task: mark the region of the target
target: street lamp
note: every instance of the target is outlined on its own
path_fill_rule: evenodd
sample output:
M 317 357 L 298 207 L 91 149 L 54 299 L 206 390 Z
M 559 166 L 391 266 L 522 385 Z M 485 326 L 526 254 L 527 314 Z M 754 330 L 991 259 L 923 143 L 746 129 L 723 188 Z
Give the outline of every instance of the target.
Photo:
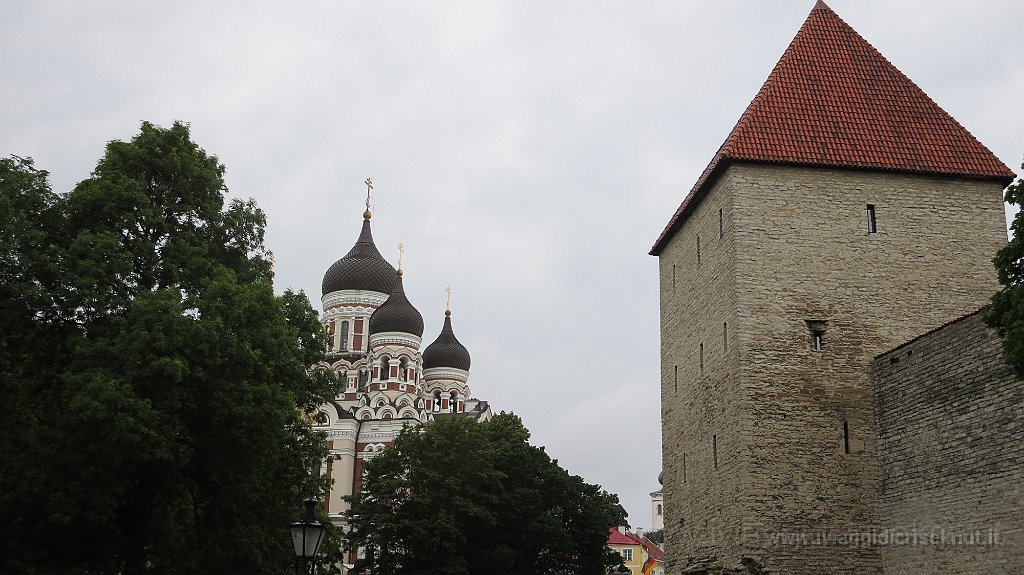
M 304 501 L 305 513 L 303 519 L 291 524 L 291 531 L 297 562 L 301 562 L 311 573 L 314 559 L 321 544 L 324 532 L 324 525 L 315 519 L 313 514 L 316 503 L 316 499 L 308 496 Z

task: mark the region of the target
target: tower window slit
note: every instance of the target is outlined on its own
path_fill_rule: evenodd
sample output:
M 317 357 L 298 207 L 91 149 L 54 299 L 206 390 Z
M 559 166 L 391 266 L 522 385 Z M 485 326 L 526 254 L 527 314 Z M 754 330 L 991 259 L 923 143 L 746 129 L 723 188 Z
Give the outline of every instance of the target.
M 722 238 L 724 237 L 724 224 L 723 209 L 719 208 L 719 237 Z
M 682 477 L 684 485 L 687 481 L 687 466 L 686 457 L 687 457 L 685 452 L 683 452 L 682 457 Z
M 728 339 L 727 322 L 723 322 L 722 332 L 723 348 L 724 351 L 728 351 Z
M 848 422 L 844 421 L 843 424 L 843 432 L 844 454 L 850 454 L 849 428 Z
M 823 331 L 817 330 L 812 332 L 812 349 L 815 351 L 821 351 L 823 348 L 823 337 L 824 335 Z
M 866 208 L 868 233 L 871 234 L 877 233 L 877 229 L 876 214 L 875 205 L 871 204 L 867 204 Z
M 696 261 L 697 265 L 701 265 L 701 243 L 700 238 L 698 235 L 696 238 Z
M 704 344 L 701 342 L 699 345 L 699 369 L 703 374 L 704 368 Z
M 712 440 L 713 461 L 714 469 L 718 469 L 718 462 L 717 439 L 717 435 L 713 435 Z
M 674 392 L 678 392 L 678 365 L 674 366 Z

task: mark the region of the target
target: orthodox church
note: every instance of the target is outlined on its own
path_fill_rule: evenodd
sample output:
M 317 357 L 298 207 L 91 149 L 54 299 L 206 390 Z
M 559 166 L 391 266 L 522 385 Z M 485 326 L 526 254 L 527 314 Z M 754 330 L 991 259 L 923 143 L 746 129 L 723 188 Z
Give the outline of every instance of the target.
M 405 426 L 426 425 L 441 417 L 468 417 L 478 421 L 490 419 L 491 412 L 487 402 L 471 398 L 469 383 L 471 355 L 453 332 L 450 298 L 441 332 L 432 343 L 421 350 L 424 327 L 423 317 L 405 295 L 400 260 L 398 270 L 383 258 L 374 243 L 371 232 L 371 215 L 368 199 L 359 236 L 351 250 L 326 270 L 322 285 L 323 321 L 329 338 L 325 361 L 312 367 L 332 369 L 343 383 L 338 396 L 319 408 L 316 424 L 326 434 L 331 455 L 323 472 L 334 481 L 324 509 L 336 522 L 348 506 L 342 498 L 358 491 L 363 462 L 391 444 Z

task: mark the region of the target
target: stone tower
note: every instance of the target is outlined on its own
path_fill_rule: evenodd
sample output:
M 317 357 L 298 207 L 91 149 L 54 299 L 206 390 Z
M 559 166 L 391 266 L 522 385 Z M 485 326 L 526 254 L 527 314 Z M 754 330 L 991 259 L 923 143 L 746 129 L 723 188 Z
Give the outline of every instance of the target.
M 820 0 L 737 124 L 673 216 L 650 252 L 659 258 L 660 276 L 665 528 L 670 573 L 708 560 L 735 567 L 749 557 L 774 574 L 881 574 L 881 558 L 877 546 L 852 544 L 849 538 L 878 529 L 877 459 L 867 367 L 876 355 L 986 303 L 997 286 L 991 257 L 1007 241 L 1001 192 L 1014 173 Z

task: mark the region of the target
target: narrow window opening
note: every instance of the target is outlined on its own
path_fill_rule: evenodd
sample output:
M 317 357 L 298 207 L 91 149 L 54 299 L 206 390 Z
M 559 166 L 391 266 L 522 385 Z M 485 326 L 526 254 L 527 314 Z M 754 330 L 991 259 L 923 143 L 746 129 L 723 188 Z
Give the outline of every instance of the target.
M 871 234 L 877 233 L 876 212 L 875 205 L 871 204 L 867 204 L 866 208 L 868 233 Z
M 845 454 L 850 454 L 849 428 L 848 422 L 844 421 L 843 424 L 843 434 L 844 450 Z
M 687 481 L 687 472 L 686 455 L 685 451 L 682 455 L 682 467 L 683 483 L 685 484 Z
M 823 344 L 824 332 L 816 330 L 817 331 L 812 331 L 812 349 L 815 351 L 821 351 L 823 348 Z
M 723 322 L 722 334 L 723 346 L 723 351 L 728 351 L 728 339 L 727 322 Z
M 674 392 L 678 392 L 678 365 L 674 366 Z
M 699 369 L 703 374 L 704 368 L 704 344 L 700 342 L 699 347 Z
M 806 320 L 807 327 L 810 333 L 810 337 L 811 349 L 814 351 L 822 351 L 824 347 L 824 339 L 827 321 L 823 320 Z
M 712 443 L 713 453 L 713 461 L 714 469 L 718 469 L 718 463 L 717 440 L 717 435 L 713 435 Z
M 380 361 L 380 380 L 388 380 L 390 373 L 390 358 L 387 356 L 383 356 Z
M 349 322 L 344 320 L 341 324 L 340 343 L 340 351 L 348 351 Z
M 672 284 L 673 292 L 676 288 L 677 277 L 676 270 L 676 266 L 677 265 L 673 264 L 672 269 Z
M 724 226 L 723 209 L 720 209 L 718 214 L 719 216 L 719 237 L 722 238 L 724 237 Z
M 696 238 L 696 261 L 699 266 L 701 263 L 701 243 L 700 238 L 698 235 Z

